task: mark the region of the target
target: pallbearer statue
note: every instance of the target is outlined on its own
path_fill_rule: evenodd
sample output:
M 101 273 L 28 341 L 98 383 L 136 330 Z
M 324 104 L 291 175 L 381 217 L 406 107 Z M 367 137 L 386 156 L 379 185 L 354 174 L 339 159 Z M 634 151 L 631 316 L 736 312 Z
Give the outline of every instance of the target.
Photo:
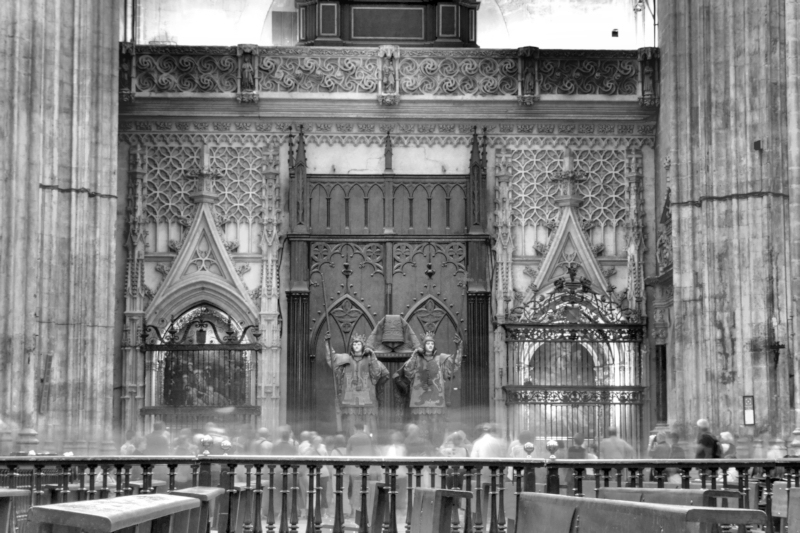
M 377 387 L 381 386 L 389 377 L 389 373 L 387 369 L 377 358 L 373 350 L 365 347 L 365 337 L 355 333 L 351 339 L 351 346 L 348 353 L 334 353 L 330 345 L 330 332 L 325 337 L 328 364 L 333 369 L 339 405 L 337 411 L 341 413 L 341 428 L 348 434 L 352 434 L 354 430 L 354 424 L 359 421 L 364 423 L 373 431 L 376 427 L 378 410 Z
M 436 447 L 441 444 L 446 422 L 445 417 L 447 407 L 445 393 L 446 381 L 452 380 L 460 369 L 463 354 L 461 337 L 455 337 L 456 351 L 454 355 L 441 353 L 436 350 L 433 332 L 426 332 L 422 342 L 423 346 L 414 350 L 411 356 L 395 375 L 395 382 L 400 390 L 408 396 L 410 412 L 416 424 L 427 433 L 428 437 Z

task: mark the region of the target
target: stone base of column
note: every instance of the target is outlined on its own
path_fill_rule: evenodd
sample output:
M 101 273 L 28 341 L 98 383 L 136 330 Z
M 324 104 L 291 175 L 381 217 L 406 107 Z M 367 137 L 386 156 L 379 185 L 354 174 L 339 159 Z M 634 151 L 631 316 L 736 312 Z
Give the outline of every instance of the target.
M 39 445 L 38 432 L 32 428 L 24 428 L 18 433 L 16 445 L 17 451 L 25 452 L 36 451 Z

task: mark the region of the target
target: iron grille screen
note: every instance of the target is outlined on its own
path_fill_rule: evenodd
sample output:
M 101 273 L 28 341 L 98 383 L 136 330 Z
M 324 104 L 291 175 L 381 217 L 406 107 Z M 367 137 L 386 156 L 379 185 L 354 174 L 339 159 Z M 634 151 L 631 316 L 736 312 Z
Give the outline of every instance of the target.
M 157 382 L 160 386 L 157 405 L 177 407 L 193 406 L 212 407 L 237 406 L 252 405 L 250 386 L 251 380 L 251 354 L 249 350 L 226 349 L 211 345 L 212 346 L 184 346 L 157 353 L 158 375 Z
M 642 406 L 645 392 L 642 382 L 641 342 L 643 331 L 637 314 L 593 293 L 560 284 L 554 294 L 514 310 L 505 325 L 507 348 L 506 370 L 502 377 L 510 434 L 516 437 L 522 430 L 534 434 L 537 456 L 547 457 L 544 442 L 555 439 L 564 448 L 572 447 L 575 434 L 583 435 L 588 447 L 596 446 L 611 426 L 617 428 L 619 436 L 637 448 L 642 446 Z

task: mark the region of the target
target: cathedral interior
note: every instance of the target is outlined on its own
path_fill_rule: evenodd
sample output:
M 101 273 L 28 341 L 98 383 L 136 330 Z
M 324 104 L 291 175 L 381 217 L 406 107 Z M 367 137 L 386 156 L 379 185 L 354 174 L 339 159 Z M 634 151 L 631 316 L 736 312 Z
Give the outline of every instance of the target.
M 700 417 L 737 437 L 740 450 L 785 444 L 799 423 L 794 318 L 800 292 L 800 8 L 798 1 L 638 0 L 234 0 L 16 0 L 1 3 L 0 194 L 0 380 L 0 453 L 30 449 L 81 454 L 116 453 L 127 431 L 149 432 L 157 420 L 172 428 L 199 428 L 208 423 L 274 428 L 285 423 L 331 435 L 342 430 L 340 387 L 325 350 L 344 352 L 362 340 L 389 374 L 376 389 L 379 408 L 371 429 L 382 436 L 424 413 L 443 428 L 462 429 L 493 421 L 509 436 L 528 429 L 540 440 L 569 440 L 577 431 L 596 442 L 610 426 L 642 453 L 652 429 L 667 429 L 691 440 Z M 442 404 L 413 411 L 394 378 L 427 335 L 442 354 L 459 354 L 459 367 L 441 384 Z

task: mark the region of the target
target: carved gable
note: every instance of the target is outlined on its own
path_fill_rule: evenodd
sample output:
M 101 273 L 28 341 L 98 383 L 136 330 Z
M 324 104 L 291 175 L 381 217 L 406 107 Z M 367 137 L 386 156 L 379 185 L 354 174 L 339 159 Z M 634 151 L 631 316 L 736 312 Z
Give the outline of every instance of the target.
M 253 317 L 258 315 L 245 286 L 225 246 L 221 232 L 215 223 L 212 203 L 199 203 L 196 215 L 189 228 L 178 253 L 156 297 L 148 309 L 159 309 L 176 295 L 193 289 L 202 292 L 207 290 L 211 293 L 223 293 L 247 307 Z
M 589 279 L 596 290 L 602 294 L 606 294 L 606 279 L 591 247 L 581 227 L 574 209 L 570 207 L 563 207 L 559 224 L 550 242 L 549 248 L 533 283 L 541 290 L 551 285 L 556 279 L 567 276 L 569 267 L 577 269 L 576 277 Z

